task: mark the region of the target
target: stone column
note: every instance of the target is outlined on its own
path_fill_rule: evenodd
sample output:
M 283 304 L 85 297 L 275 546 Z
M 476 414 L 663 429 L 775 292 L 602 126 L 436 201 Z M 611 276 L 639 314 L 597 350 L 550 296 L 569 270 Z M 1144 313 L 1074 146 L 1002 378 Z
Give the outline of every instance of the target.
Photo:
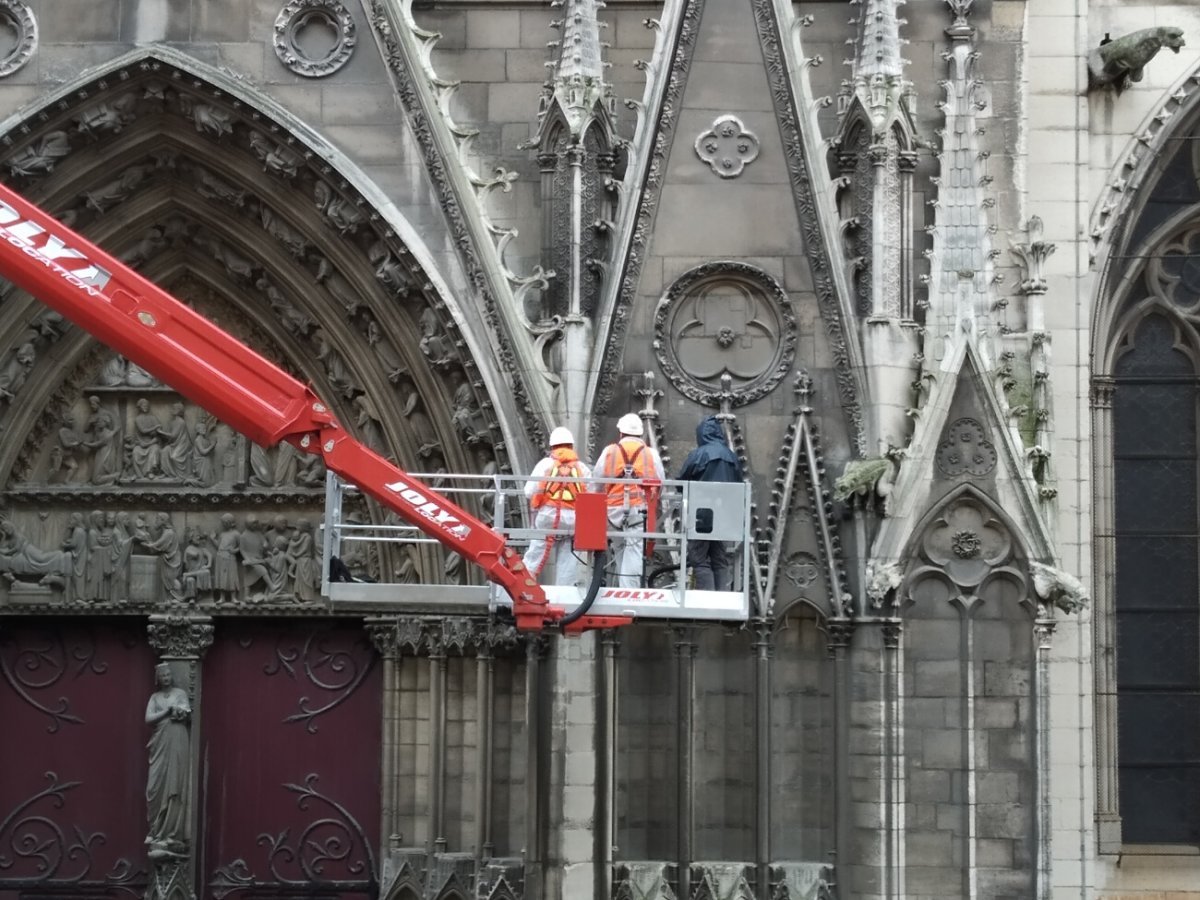
M 693 627 L 683 626 L 675 629 L 676 637 L 674 646 L 677 662 L 677 804 L 678 813 L 677 836 L 678 890 L 679 897 L 691 897 L 691 866 L 694 854 L 693 835 L 694 831 L 693 786 L 693 711 L 695 700 L 695 663 L 698 648 Z
M 185 832 L 181 839 L 168 841 L 159 840 L 148 844 L 150 881 L 144 900 L 197 900 L 200 849 L 195 838 L 202 834 L 199 827 L 199 769 L 202 714 L 200 664 L 205 652 L 213 642 L 212 618 L 204 616 L 156 615 L 149 618 L 147 639 L 160 660 L 156 673 L 156 691 L 148 705 L 148 712 L 160 713 L 164 703 L 175 703 L 164 691 L 166 685 L 159 681 L 159 672 L 169 673 L 173 687 L 186 693 L 188 712 L 180 712 L 189 729 L 188 758 L 186 762 L 189 772 L 186 794 L 179 801 L 183 806 Z M 171 727 L 170 722 L 160 727 L 156 722 L 151 728 Z M 163 754 L 170 755 L 168 746 Z M 166 700 L 156 700 L 161 694 Z
M 772 621 L 763 619 L 754 623 L 755 637 L 754 641 L 756 680 L 756 790 L 757 794 L 756 843 L 756 892 L 758 900 L 770 900 L 771 822 L 771 700 L 771 661 L 774 651 L 774 630 Z

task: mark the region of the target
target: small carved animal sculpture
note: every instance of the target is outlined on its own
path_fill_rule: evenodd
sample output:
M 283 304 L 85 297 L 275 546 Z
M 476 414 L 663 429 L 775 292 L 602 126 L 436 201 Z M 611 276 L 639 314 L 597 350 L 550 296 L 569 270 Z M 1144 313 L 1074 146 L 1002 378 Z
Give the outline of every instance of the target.
M 1183 30 L 1177 27 L 1159 26 L 1134 32 L 1104 44 L 1089 54 L 1089 89 L 1112 86 L 1118 94 L 1130 86 L 1130 82 L 1139 82 L 1143 79 L 1145 66 L 1165 47 L 1177 53 L 1185 46 Z

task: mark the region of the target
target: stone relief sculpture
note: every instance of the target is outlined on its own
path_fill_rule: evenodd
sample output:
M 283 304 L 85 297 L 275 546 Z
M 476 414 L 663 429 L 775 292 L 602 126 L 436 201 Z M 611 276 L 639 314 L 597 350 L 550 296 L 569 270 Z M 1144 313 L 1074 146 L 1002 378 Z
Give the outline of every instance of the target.
M 45 550 L 30 543 L 9 518 L 0 519 L 0 575 L 10 587 L 18 582 L 31 582 L 41 586 L 65 589 L 72 572 L 72 558 L 67 552 L 56 550 Z
M 24 175 L 44 174 L 52 172 L 58 162 L 70 152 L 70 144 L 68 134 L 62 131 L 52 131 L 9 157 L 7 164 L 11 174 L 15 176 Z
M 213 572 L 214 556 L 207 546 L 205 536 L 199 528 L 193 528 L 188 531 L 186 547 L 183 552 L 183 566 L 181 578 L 184 598 L 191 601 L 207 598 L 213 590 Z
M 67 587 L 69 596 L 73 598 L 86 598 L 87 530 L 83 513 L 74 511 L 70 516 L 67 533 L 62 546 L 70 561 L 69 565 Z
M 134 165 L 126 169 L 116 178 L 97 189 L 84 195 L 87 207 L 101 214 L 129 198 L 148 175 L 148 167 L 141 165 Z
M 91 411 L 82 438 L 82 444 L 91 451 L 92 459 L 91 482 L 96 485 L 110 485 L 116 483 L 121 476 L 123 439 L 115 417 L 112 412 L 104 407 L 98 396 L 93 395 L 87 399 Z M 64 438 L 60 431 L 60 441 Z
M 195 424 L 192 442 L 193 454 L 191 471 L 189 478 L 190 482 L 200 487 L 207 487 L 213 485 L 218 479 L 216 456 L 217 443 L 211 432 L 210 424 L 202 419 Z
M 236 518 L 231 514 L 223 514 L 221 518 L 220 533 L 210 536 L 216 546 L 213 563 L 213 578 L 212 585 L 217 603 L 233 603 L 238 599 L 240 583 L 238 564 L 238 558 L 240 551 L 240 533 L 236 526 Z
M 440 322 L 434 309 L 430 306 L 426 306 L 422 311 L 419 320 L 422 336 L 419 342 L 419 348 L 433 366 L 440 367 L 448 365 L 454 357 L 453 349 L 442 332 Z
M 273 593 L 273 581 L 268 564 L 268 549 L 267 540 L 258 517 L 254 515 L 248 515 L 245 519 L 243 528 L 239 536 L 239 555 L 241 563 L 241 573 L 245 588 L 245 599 L 255 602 L 264 600 Z
M 159 512 L 154 517 L 154 525 L 148 528 L 144 522 L 135 522 L 134 541 L 159 558 L 162 595 L 164 599 L 178 600 L 182 598 L 182 587 L 180 578 L 182 571 L 182 554 L 178 537 L 169 513 Z
M 365 220 L 365 215 L 355 204 L 341 197 L 326 182 L 317 182 L 314 188 L 314 201 L 316 206 L 330 223 L 343 235 L 354 232 Z
M 82 599 L 92 601 L 106 602 L 112 600 L 112 577 L 114 569 L 114 541 L 115 513 L 109 513 L 110 519 L 103 511 L 95 510 L 90 513 L 88 518 L 86 555 L 84 563 L 85 577 L 85 592 Z
M 137 413 L 134 418 L 134 433 L 128 441 L 128 466 L 125 474 L 128 479 L 143 480 L 157 480 L 161 475 L 159 436 L 162 428 L 160 420 L 151 412 L 148 399 L 142 398 L 136 402 Z
M 4 365 L 0 370 L 0 400 L 6 404 L 10 404 L 26 382 L 37 358 L 36 349 L 32 343 L 24 343 L 10 354 Z
M 95 138 L 118 133 L 127 125 L 135 121 L 137 99 L 133 93 L 126 93 L 109 102 L 102 102 L 84 110 L 75 118 L 76 128 L 79 133 Z
M 451 419 L 457 433 L 466 445 L 471 445 L 488 441 L 490 436 L 482 409 L 476 399 L 474 390 L 466 375 L 460 372 L 455 377 L 456 384 Z
M 1089 90 L 1112 86 L 1119 95 L 1134 82 L 1139 82 L 1143 79 L 1145 66 L 1165 47 L 1177 54 L 1185 45 L 1183 29 L 1177 27 L 1160 26 L 1137 31 L 1104 43 L 1088 55 Z
M 149 762 L 146 791 L 148 822 L 147 846 L 150 859 L 184 855 L 187 851 L 190 811 L 190 731 L 191 707 L 187 692 L 176 686 L 169 663 L 160 663 L 155 670 L 156 690 L 148 700 L 145 722 L 154 728 L 148 744 Z
M 165 480 L 181 483 L 190 482 L 193 463 L 194 451 L 191 432 L 184 417 L 184 405 L 178 402 L 172 405 L 169 419 L 165 425 L 159 427 L 158 434 L 162 441 L 159 459 L 162 476 Z
M 284 146 L 275 143 L 259 132 L 251 131 L 249 135 L 250 147 L 262 163 L 264 170 L 285 178 L 292 178 L 297 175 L 300 159 L 298 154 Z
M 320 599 L 321 567 L 316 555 L 316 546 L 312 523 L 302 519 L 297 522 L 295 532 L 288 542 L 287 553 L 292 584 L 292 592 L 296 600 L 302 602 L 312 602 Z

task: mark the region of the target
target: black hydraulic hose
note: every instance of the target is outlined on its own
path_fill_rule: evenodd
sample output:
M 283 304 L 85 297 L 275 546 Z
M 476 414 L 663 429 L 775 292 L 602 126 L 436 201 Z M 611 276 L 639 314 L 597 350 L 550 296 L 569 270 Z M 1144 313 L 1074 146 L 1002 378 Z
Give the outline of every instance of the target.
M 593 554 L 592 569 L 592 575 L 587 594 L 581 604 L 574 610 L 559 621 L 559 625 L 564 628 L 586 615 L 594 603 L 600 589 L 603 585 L 605 572 L 607 551 L 597 551 Z

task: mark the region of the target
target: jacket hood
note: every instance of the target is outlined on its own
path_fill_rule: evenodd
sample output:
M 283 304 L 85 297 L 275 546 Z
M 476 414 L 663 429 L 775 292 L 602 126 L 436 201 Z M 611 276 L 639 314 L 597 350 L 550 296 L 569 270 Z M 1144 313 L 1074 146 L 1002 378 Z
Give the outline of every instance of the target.
M 724 430 L 720 422 L 716 416 L 708 416 L 699 423 L 696 433 L 698 445 L 715 442 L 725 445 L 725 437 Z

